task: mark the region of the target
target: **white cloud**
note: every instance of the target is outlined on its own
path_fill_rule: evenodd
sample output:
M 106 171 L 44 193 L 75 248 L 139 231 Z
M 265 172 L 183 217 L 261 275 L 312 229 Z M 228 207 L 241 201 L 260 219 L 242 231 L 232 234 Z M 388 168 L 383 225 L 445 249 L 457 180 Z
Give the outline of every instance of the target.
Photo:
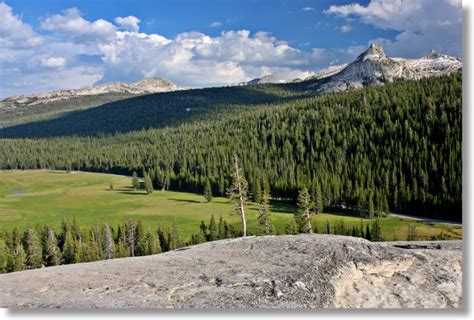
M 24 48 L 37 46 L 42 43 L 42 38 L 36 34 L 30 26 L 26 24 L 24 24 L 18 16 L 13 14 L 12 9 L 6 3 L 0 2 L 0 46 L 2 49 L 7 48 L 15 48 L 19 49 Z
M 308 7 L 303 7 L 302 10 L 305 11 L 312 11 L 315 9 L 312 7 L 306 6 Z
M 7 97 L 7 96 L 20 95 L 57 90 L 66 89 L 87 87 L 92 85 L 101 77 L 99 69 L 93 67 L 75 66 L 76 67 L 59 69 L 52 72 L 48 70 L 37 71 L 33 73 L 22 73 L 15 69 L 9 70 L 2 70 L 1 75 L 10 78 L 10 83 L 6 86 L 2 85 L 0 88 L 0 96 Z
M 215 27 L 221 27 L 222 25 L 222 23 L 218 21 L 213 21 L 215 22 L 212 22 L 209 26 L 214 28 Z
M 0 58 L 2 62 L 1 75 L 12 80 L 7 83 L 2 83 L 0 96 L 15 94 L 25 94 L 44 91 L 89 86 L 96 82 L 124 81 L 129 82 L 155 76 L 166 78 L 180 85 L 195 87 L 228 85 L 250 80 L 270 74 L 286 79 L 305 78 L 312 75 L 316 71 L 338 61 L 338 57 L 351 55 L 322 49 L 314 49 L 304 52 L 265 32 L 252 33 L 247 30 L 225 31 L 214 37 L 198 32 L 184 32 L 173 38 L 167 38 L 161 35 L 138 32 L 140 19 L 132 16 L 117 17 L 114 21 L 117 25 L 102 19 L 91 21 L 84 19 L 75 7 L 47 17 L 41 21 L 42 34 L 41 38 L 17 16 L 13 15 L 10 7 L 2 4 L 0 13 L 17 22 L 6 25 L 18 25 L 0 33 L 3 38 L 12 39 L 15 30 L 22 30 L 23 39 L 40 38 L 43 42 L 34 47 L 27 47 L 20 50 L 14 47 L 5 47 L 0 50 Z
M 342 25 L 340 28 L 340 31 L 344 33 L 350 32 L 352 29 L 351 25 L 345 24 L 346 25 Z
M 341 6 L 331 5 L 324 13 L 352 19 L 356 18 L 365 24 L 369 24 L 381 29 L 395 30 L 400 32 L 394 40 L 380 39 L 386 46 L 387 53 L 404 56 L 420 56 L 425 54 L 433 48 L 449 54 L 461 55 L 462 33 L 462 12 L 461 1 L 455 0 L 371 0 L 369 4 L 365 6 L 355 3 Z
M 158 35 L 150 34 L 126 32 L 118 32 L 116 40 L 100 46 L 105 73 L 102 82 L 139 80 L 145 77 L 158 76 L 164 77 L 181 85 L 201 87 L 206 86 L 234 84 L 271 73 L 284 78 L 304 78 L 314 73 L 308 70 L 318 68 L 321 60 L 325 58 L 321 49 L 318 53 L 306 53 L 291 47 L 286 42 L 278 40 L 267 33 L 261 32 L 253 34 L 246 30 L 222 32 L 218 37 L 212 37 L 199 32 L 188 32 L 179 34 L 175 39 L 168 39 Z
M 63 68 L 66 64 L 66 59 L 65 59 L 61 57 L 48 57 L 50 58 L 45 58 L 41 59 L 41 63 L 39 64 L 43 67 L 52 68 Z
M 94 42 L 109 41 L 114 39 L 117 27 L 105 20 L 99 19 L 93 22 L 88 21 L 82 18 L 78 9 L 76 8 L 66 9 L 62 14 L 50 16 L 41 23 L 41 28 L 59 35 L 73 38 L 76 42 L 85 42 L 89 41 Z
M 134 16 L 129 16 L 127 17 L 116 17 L 115 20 L 116 23 L 121 26 L 122 29 L 127 31 L 138 32 L 139 28 L 138 24 L 139 24 L 141 20 Z

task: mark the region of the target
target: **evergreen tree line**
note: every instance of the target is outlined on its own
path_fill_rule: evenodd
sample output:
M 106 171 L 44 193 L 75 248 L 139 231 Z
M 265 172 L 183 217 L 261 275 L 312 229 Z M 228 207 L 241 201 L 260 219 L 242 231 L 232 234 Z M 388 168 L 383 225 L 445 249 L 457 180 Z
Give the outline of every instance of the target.
M 22 232 L 17 228 L 10 232 L 3 232 L 0 238 L 0 273 L 4 273 L 60 265 L 119 258 L 151 255 L 205 242 L 239 237 L 243 235 L 240 229 L 229 223 L 220 216 L 217 222 L 212 214 L 208 225 L 203 220 L 199 227 L 199 232 L 191 235 L 187 241 L 182 240 L 176 222 L 169 228 L 162 228 L 158 226 L 155 230 L 145 229 L 141 221 L 135 222 L 131 220 L 113 227 L 106 223 L 90 227 L 79 226 L 75 219 L 71 222 L 62 221 L 59 231 L 47 225 L 38 224 Z M 328 221 L 323 231 L 315 227 L 312 232 L 317 233 L 342 235 L 365 238 L 371 241 L 384 241 L 378 218 L 366 224 L 361 220 L 360 226 L 347 227 L 341 218 L 333 227 Z M 255 235 L 278 235 L 269 217 L 266 219 L 258 219 Z M 293 220 L 285 226 L 285 234 L 297 234 L 302 233 Z
M 249 100 L 250 104 L 238 104 L 238 97 L 232 95 L 232 88 L 226 88 L 227 99 L 219 98 L 219 89 L 207 95 L 221 103 L 207 108 L 202 117 L 196 116 L 193 120 L 173 122 L 170 126 L 112 135 L 80 136 L 53 137 L 45 139 L 0 139 L 0 169 L 68 169 L 131 175 L 135 170 L 142 177 L 148 177 L 149 191 L 168 189 L 225 196 L 232 182 L 233 155 L 238 154 L 244 174 L 248 183 L 249 195 L 255 202 L 265 187 L 272 190 L 271 199 L 297 202 L 299 190 L 306 186 L 310 195 L 318 204 L 318 211 L 348 211 L 365 216 L 376 215 L 391 211 L 460 221 L 462 216 L 462 88 L 461 75 L 428 78 L 417 81 L 406 81 L 337 94 L 331 94 L 318 97 L 298 97 L 270 91 L 239 91 L 242 101 Z M 172 106 L 179 106 L 179 93 L 173 93 Z M 92 123 L 96 119 L 80 118 L 77 125 Z M 138 101 L 149 107 L 147 97 L 143 96 Z M 110 126 L 121 126 L 111 118 Z M 137 116 L 128 112 L 132 123 Z M 200 104 L 196 95 L 192 103 Z M 259 105 L 258 94 L 263 96 Z M 228 100 L 235 104 L 223 104 Z
M 185 246 L 210 241 L 240 236 L 239 232 L 235 230 L 234 226 L 229 225 L 221 216 L 217 224 L 213 215 L 207 227 L 203 220 L 198 232 L 185 242 L 180 234 L 175 221 L 170 228 L 163 228 L 159 226 L 154 230 L 144 228 L 143 223 L 139 220 L 135 222 L 131 220 L 113 227 L 105 223 L 90 227 L 79 226 L 75 218 L 71 223 L 63 220 L 58 231 L 50 226 L 38 224 L 22 232 L 17 228 L 10 232 L 2 232 L 0 239 L 0 272 L 10 272 L 58 265 L 118 258 L 151 255 L 176 249 Z
M 305 228 L 303 229 L 299 222 L 301 222 L 295 216 L 295 221 L 292 221 L 286 224 L 285 229 L 285 234 L 292 235 L 302 233 L 309 233 L 330 234 L 348 236 L 363 238 L 375 242 L 384 241 L 384 236 L 381 227 L 379 218 L 372 219 L 372 223 L 364 223 L 362 218 L 359 226 L 355 225 L 349 226 L 346 225 L 343 219 L 337 220 L 335 224 L 331 225 L 329 221 L 326 221 L 324 228 L 320 230 L 315 226 L 310 229 Z M 406 238 L 410 241 L 414 240 L 414 238 L 412 239 Z

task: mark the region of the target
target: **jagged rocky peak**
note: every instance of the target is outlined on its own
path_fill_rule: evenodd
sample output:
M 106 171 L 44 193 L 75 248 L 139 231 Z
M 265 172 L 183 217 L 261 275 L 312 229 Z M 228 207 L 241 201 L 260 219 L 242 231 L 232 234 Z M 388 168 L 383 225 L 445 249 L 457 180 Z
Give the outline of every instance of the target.
M 412 59 L 391 57 L 387 57 L 382 47 L 376 43 L 372 43 L 369 48 L 358 56 L 356 60 L 346 66 L 336 70 L 336 72 L 318 74 L 310 79 L 309 88 L 315 89 L 319 93 L 323 93 L 340 92 L 364 87 L 370 85 L 381 85 L 387 82 L 391 82 L 397 79 L 418 79 L 426 77 L 443 75 L 462 71 L 462 59 L 460 58 L 438 53 L 434 50 L 428 55 L 418 59 Z
M 441 57 L 442 55 L 433 49 L 432 49 L 430 53 L 431 54 L 429 54 L 424 58 L 431 59 L 435 59 Z
M 386 56 L 383 49 L 380 45 L 376 43 L 372 43 L 368 49 L 357 57 L 356 61 L 377 60 L 385 59 L 387 57 Z

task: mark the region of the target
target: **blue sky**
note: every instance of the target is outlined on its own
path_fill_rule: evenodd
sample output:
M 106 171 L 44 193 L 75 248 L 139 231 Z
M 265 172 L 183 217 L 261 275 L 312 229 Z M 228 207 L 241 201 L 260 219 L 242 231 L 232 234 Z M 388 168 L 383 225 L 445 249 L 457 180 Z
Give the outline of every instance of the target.
M 169 38 L 173 38 L 181 33 L 191 31 L 199 31 L 212 36 L 217 36 L 224 30 L 236 30 L 245 29 L 253 32 L 262 31 L 270 32 L 279 39 L 287 41 L 293 46 L 303 49 L 310 47 L 335 48 L 344 47 L 356 44 L 364 44 L 377 37 L 392 38 L 399 32 L 392 30 L 383 30 L 355 21 L 351 24 L 353 32 L 340 32 L 341 20 L 334 16 L 327 16 L 323 11 L 333 5 L 341 5 L 353 3 L 353 1 L 338 1 L 320 0 L 316 1 L 298 0 L 279 1 L 271 0 L 262 1 L 256 0 L 231 0 L 198 1 L 194 0 L 156 1 L 140 1 L 132 2 L 128 0 L 104 1 L 59 1 L 43 0 L 41 1 L 8 1 L 7 3 L 22 15 L 24 21 L 36 27 L 40 26 L 40 19 L 60 12 L 68 8 L 76 7 L 81 11 L 84 18 L 90 20 L 104 19 L 110 21 L 119 16 L 135 16 L 141 19 L 140 30 L 146 33 L 157 33 Z M 221 26 L 211 27 L 212 22 L 219 22 Z M 370 1 L 358 1 L 362 4 L 366 4 Z
M 59 89 L 78 88 L 109 81 L 133 81 L 152 76 L 167 78 L 180 85 L 195 87 L 227 85 L 270 74 L 286 78 L 303 78 L 330 66 L 349 62 L 374 41 L 381 43 L 389 56 L 419 57 L 434 49 L 452 55 L 461 56 L 461 2 L 457 0 L 390 0 L 340 1 L 318 0 L 267 1 L 251 0 L 227 1 L 194 1 L 188 0 L 162 1 L 51 1 L 10 1 L 0 2 L 0 77 L 0 97 Z

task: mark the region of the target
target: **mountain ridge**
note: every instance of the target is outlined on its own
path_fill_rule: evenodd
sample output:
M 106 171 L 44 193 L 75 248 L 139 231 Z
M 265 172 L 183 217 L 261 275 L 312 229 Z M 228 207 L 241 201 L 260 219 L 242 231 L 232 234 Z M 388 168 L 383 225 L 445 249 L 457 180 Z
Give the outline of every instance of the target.
M 91 96 L 110 93 L 121 93 L 135 95 L 154 93 L 167 92 L 188 89 L 184 87 L 181 87 L 166 79 L 155 77 L 147 78 L 132 83 L 120 82 L 115 82 L 100 84 L 85 88 L 65 90 L 59 90 L 35 94 L 29 95 L 12 96 L 2 100 L 0 100 L 0 108 L 13 108 L 25 106 L 33 106 L 39 104 L 44 104 L 56 101 L 64 100 L 80 96 Z
M 426 56 L 416 59 L 412 59 L 393 57 L 387 57 L 382 47 L 378 43 L 373 43 L 367 50 L 362 53 L 351 63 L 333 72 L 323 71 L 323 72 L 305 80 L 311 82 L 308 87 L 314 90 L 319 94 L 339 92 L 361 88 L 370 85 L 379 85 L 399 79 L 408 80 L 417 80 L 426 77 L 443 75 L 462 71 L 462 59 L 438 53 L 433 50 Z
M 245 82 L 236 85 L 240 86 L 266 84 L 274 84 L 278 85 L 293 84 L 305 86 L 316 94 L 322 94 L 340 92 L 361 88 L 371 85 L 379 85 L 399 79 L 410 80 L 416 80 L 426 77 L 443 75 L 455 72 L 462 72 L 462 59 L 439 53 L 433 50 L 429 54 L 417 59 L 412 59 L 386 56 L 382 46 L 376 43 L 372 43 L 367 50 L 363 52 L 351 63 L 338 66 L 332 66 L 314 75 L 303 80 L 299 79 L 286 80 L 271 74 Z M 121 93 L 131 95 L 137 95 L 184 90 L 189 88 L 179 86 L 168 80 L 155 77 L 145 79 L 132 83 L 117 82 L 107 83 L 81 89 L 61 90 L 29 95 L 9 97 L 0 101 L 0 109 L 8 109 L 26 106 L 33 106 L 83 96 L 90 96 L 111 93 Z

